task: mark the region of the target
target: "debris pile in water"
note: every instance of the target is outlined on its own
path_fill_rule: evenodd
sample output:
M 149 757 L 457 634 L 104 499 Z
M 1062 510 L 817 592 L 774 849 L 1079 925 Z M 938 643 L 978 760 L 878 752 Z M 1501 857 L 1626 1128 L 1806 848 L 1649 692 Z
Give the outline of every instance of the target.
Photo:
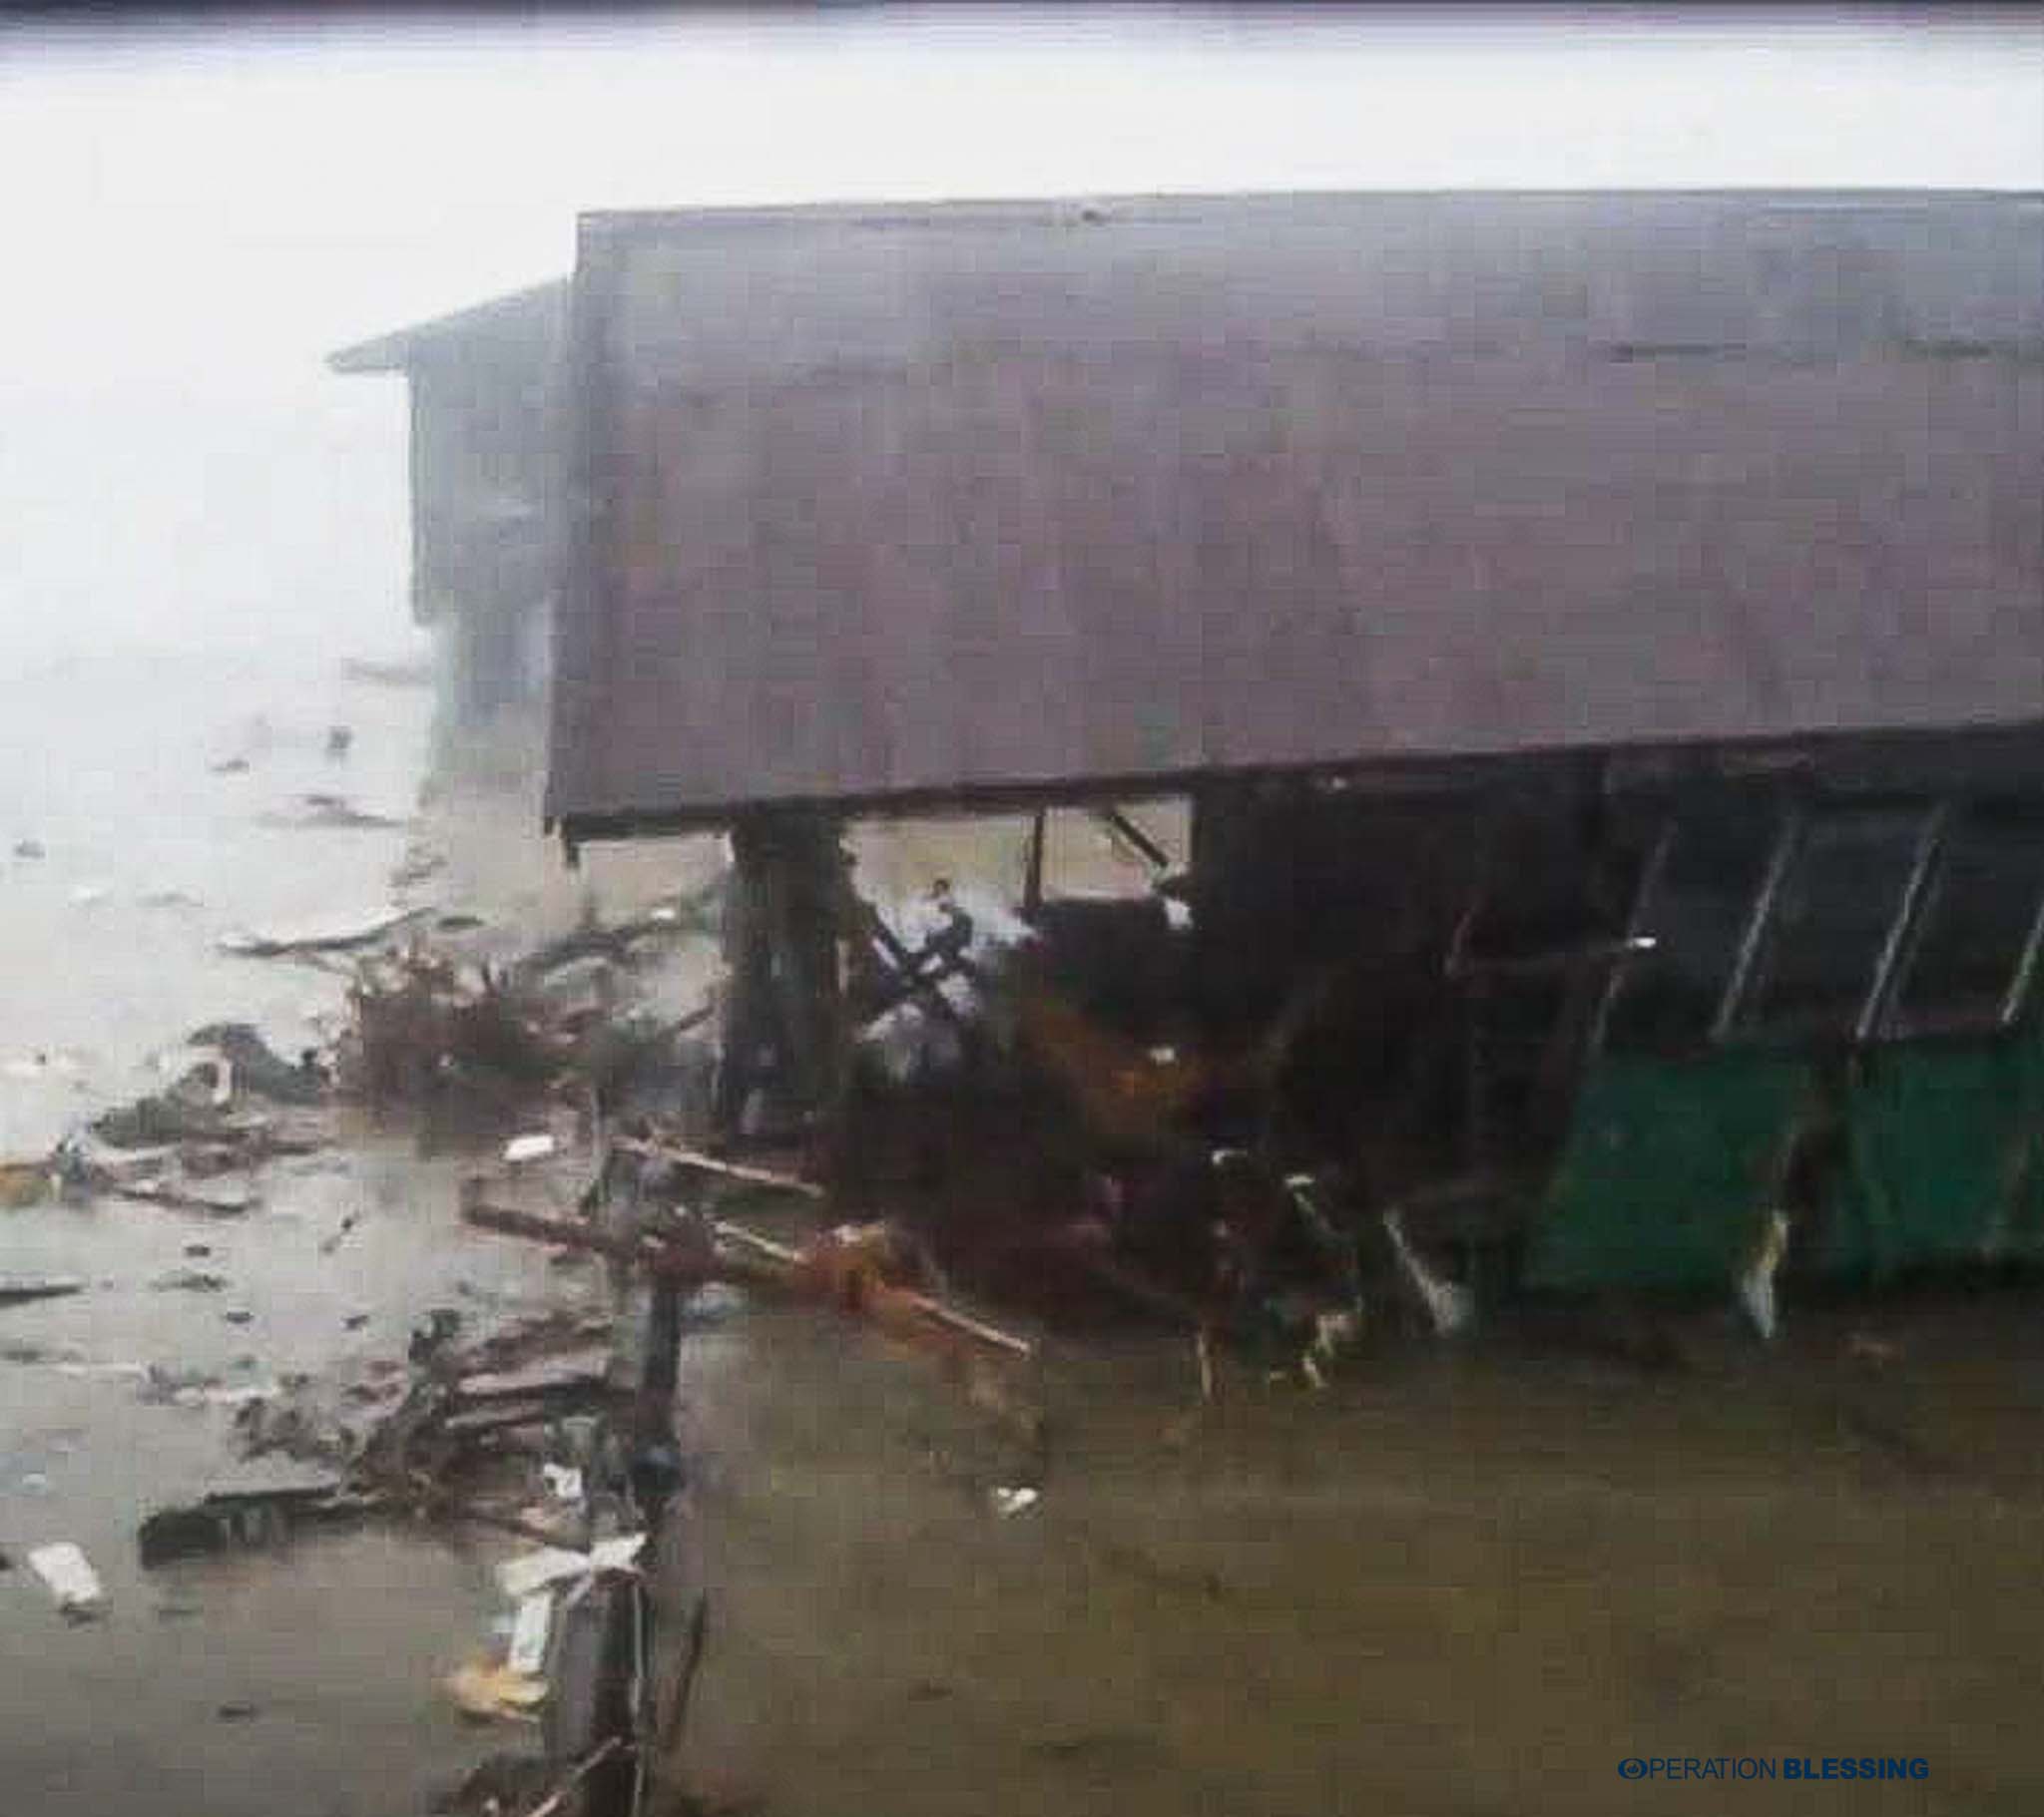
M 422 1105 L 446 1092 L 488 1093 L 513 1100 L 537 1094 L 562 1075 L 573 1057 L 573 1044 L 542 1015 L 529 995 L 482 967 L 471 975 L 450 959 L 416 948 L 399 956 L 362 961 L 348 996 L 349 1026 L 338 1047 L 337 1075 L 345 1093 L 370 1104 Z

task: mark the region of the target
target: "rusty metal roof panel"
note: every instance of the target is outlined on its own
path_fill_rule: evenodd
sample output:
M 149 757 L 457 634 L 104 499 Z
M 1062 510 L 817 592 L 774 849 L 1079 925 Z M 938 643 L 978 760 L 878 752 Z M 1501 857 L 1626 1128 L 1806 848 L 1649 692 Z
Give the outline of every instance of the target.
M 790 799 L 925 804 L 1354 760 L 2008 722 L 2044 717 L 2044 201 L 2022 196 L 1473 195 L 1254 197 L 587 217 L 572 304 L 578 517 L 559 628 L 549 813 L 576 833 L 718 820 L 742 805 Z

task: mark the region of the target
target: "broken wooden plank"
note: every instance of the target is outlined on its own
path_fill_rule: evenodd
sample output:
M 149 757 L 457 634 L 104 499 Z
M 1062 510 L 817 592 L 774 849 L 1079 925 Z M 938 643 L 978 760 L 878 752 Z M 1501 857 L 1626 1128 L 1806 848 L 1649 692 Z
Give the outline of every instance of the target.
M 719 1240 L 747 1248 L 770 1266 L 791 1291 L 839 1300 L 848 1311 L 872 1313 L 878 1322 L 896 1325 L 932 1325 L 1023 1359 L 1035 1356 L 1034 1344 L 918 1290 L 885 1282 L 871 1266 L 856 1267 L 850 1272 L 831 1264 L 846 1250 L 842 1239 L 828 1234 L 811 1245 L 798 1249 L 727 1220 L 717 1220 L 712 1229 Z
M 345 952 L 365 947 L 430 914 L 432 910 L 421 908 L 402 909 L 393 905 L 358 916 L 337 918 L 296 928 L 263 930 L 235 930 L 223 935 L 217 943 L 221 951 L 241 957 L 274 957 Z
M 618 1149 L 641 1157 L 661 1159 L 688 1170 L 710 1174 L 742 1183 L 785 1191 L 819 1201 L 827 1196 L 825 1187 L 792 1174 L 728 1161 L 684 1145 L 668 1141 L 620 1137 L 614 1144 Z
M 713 1234 L 721 1241 L 728 1241 L 746 1248 L 765 1259 L 792 1269 L 800 1266 L 805 1258 L 802 1250 L 727 1220 L 713 1220 Z
M 438 1423 L 437 1430 L 450 1439 L 472 1440 L 554 1422 L 569 1413 L 591 1410 L 604 1400 L 607 1385 L 597 1381 L 578 1394 L 508 1403 L 447 1415 Z
M 205 1192 L 186 1184 L 157 1177 L 109 1181 L 106 1188 L 117 1196 L 220 1217 L 243 1216 L 256 1209 L 260 1201 L 253 1187 L 239 1192 Z
M 74 1276 L 10 1274 L 0 1276 L 0 1306 L 27 1303 L 36 1300 L 73 1295 L 83 1290 L 86 1284 L 83 1278 Z
M 736 1285 L 761 1285 L 764 1271 L 759 1264 L 707 1252 L 702 1244 L 666 1240 L 653 1234 L 630 1236 L 602 1230 L 584 1221 L 491 1204 L 482 1198 L 475 1182 L 464 1188 L 461 1217 L 473 1227 L 600 1255 L 646 1267 L 654 1276 L 686 1285 L 704 1285 L 716 1280 Z
M 573 1392 L 604 1380 L 610 1353 L 599 1347 L 590 1347 L 563 1357 L 555 1357 L 521 1369 L 470 1373 L 460 1378 L 455 1387 L 456 1398 L 464 1404 L 477 1405 Z
M 657 1273 L 668 1273 L 678 1265 L 693 1273 L 698 1266 L 694 1258 L 683 1259 L 654 1240 L 605 1231 L 583 1221 L 488 1203 L 475 1192 L 465 1192 L 461 1209 L 462 1221 L 474 1227 L 567 1248 L 601 1254 L 623 1261 L 644 1263 Z
M 1023 1360 L 1033 1359 L 1037 1349 L 1033 1343 L 915 1290 L 876 1283 L 867 1287 L 867 1307 L 884 1322 L 898 1318 L 932 1325 Z

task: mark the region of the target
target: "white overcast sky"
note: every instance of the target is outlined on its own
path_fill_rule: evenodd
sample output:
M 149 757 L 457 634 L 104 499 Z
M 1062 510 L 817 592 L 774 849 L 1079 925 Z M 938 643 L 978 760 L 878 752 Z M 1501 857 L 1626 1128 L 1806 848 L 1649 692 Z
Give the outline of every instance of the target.
M 577 209 L 724 202 L 1300 187 L 1902 186 L 2044 189 L 2044 29 L 2012 19 L 1997 27 L 1776 17 L 1740 10 L 1680 26 L 1560 15 L 1424 18 L 876 13 L 524 26 L 502 20 L 406 29 L 394 21 L 256 37 L 249 27 L 195 36 L 0 41 L 0 152 L 13 253 L 0 298 L 0 352 L 14 381 L 46 379 L 83 356 L 130 379 L 276 382 L 340 342 L 566 268 Z
M 279 29 L 0 31 L 0 179 L 8 252 L 0 296 L 0 377 L 17 447 L 0 447 L 0 531 L 18 555 L 0 581 L 0 625 L 14 625 L 55 587 L 90 618 L 118 571 L 75 559 L 66 485 L 132 504 L 137 537 L 173 538 L 178 524 L 234 525 L 228 411 L 294 413 L 299 482 L 273 478 L 264 522 L 294 526 L 287 547 L 246 535 L 225 587 L 246 607 L 284 574 L 339 611 L 348 585 L 390 592 L 402 577 L 402 445 L 392 385 L 324 374 L 321 356 L 337 345 L 566 270 L 578 209 L 773 201 L 1295 188 L 1835 186 L 2044 190 L 2044 31 L 2034 19 L 1772 16 L 1739 8 L 1687 23 L 1565 14 L 1370 16 L 858 11 L 811 16 L 546 23 L 368 20 Z M 319 505 L 319 450 L 346 446 L 352 515 Z M 401 547 L 345 580 L 328 548 L 395 536 Z M 158 411 L 114 474 L 92 438 Z M 163 445 L 184 446 L 186 472 L 161 471 Z

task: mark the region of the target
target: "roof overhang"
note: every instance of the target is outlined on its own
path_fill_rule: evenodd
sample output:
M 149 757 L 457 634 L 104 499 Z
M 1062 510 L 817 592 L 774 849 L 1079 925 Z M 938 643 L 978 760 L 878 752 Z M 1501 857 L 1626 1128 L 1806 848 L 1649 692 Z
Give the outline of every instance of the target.
M 573 840 L 709 826 L 774 803 L 893 813 L 1144 793 L 1219 775 L 2033 723 L 2044 693 L 2044 202 L 2031 196 L 1469 195 L 1250 197 L 586 217 L 570 324 L 573 528 L 559 628 L 547 816 Z

